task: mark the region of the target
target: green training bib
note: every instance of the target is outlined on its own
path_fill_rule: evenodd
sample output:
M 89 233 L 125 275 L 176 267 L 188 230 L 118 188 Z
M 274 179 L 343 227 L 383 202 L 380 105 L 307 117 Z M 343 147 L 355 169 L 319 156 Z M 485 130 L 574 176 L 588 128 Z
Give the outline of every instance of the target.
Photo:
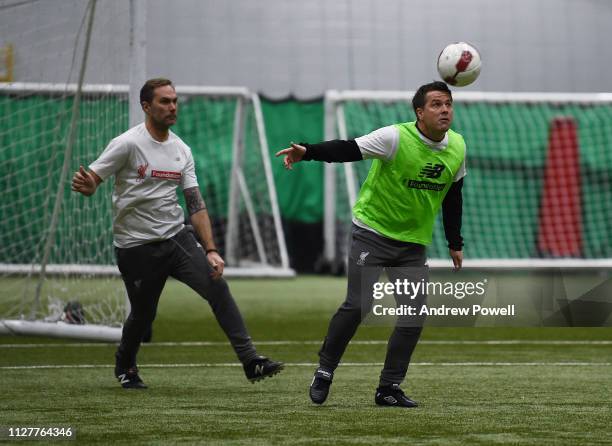
M 421 140 L 415 121 L 396 125 L 399 131 L 399 140 L 396 156 L 390 161 L 374 159 L 366 180 L 361 188 L 358 199 L 353 209 L 353 215 L 359 220 L 385 236 L 397 240 L 427 245 L 431 243 L 435 218 L 459 168 L 465 158 L 465 143 L 461 135 L 449 129 L 447 147 L 439 151 L 433 150 Z

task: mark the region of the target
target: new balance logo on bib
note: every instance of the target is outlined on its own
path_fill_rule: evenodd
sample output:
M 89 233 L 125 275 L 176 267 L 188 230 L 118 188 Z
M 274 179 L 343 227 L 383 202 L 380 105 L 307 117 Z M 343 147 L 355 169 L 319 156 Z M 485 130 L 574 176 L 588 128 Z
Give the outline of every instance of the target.
M 421 170 L 419 174 L 420 177 L 424 177 L 428 178 L 435 179 L 440 177 L 445 168 L 444 164 L 439 164 L 427 163 Z

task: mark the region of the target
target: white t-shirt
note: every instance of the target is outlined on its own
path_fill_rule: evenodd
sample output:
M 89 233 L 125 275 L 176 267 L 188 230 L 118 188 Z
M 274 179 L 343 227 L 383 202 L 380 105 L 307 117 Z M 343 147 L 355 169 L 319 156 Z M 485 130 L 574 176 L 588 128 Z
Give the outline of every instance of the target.
M 123 249 L 170 238 L 179 232 L 184 226 L 184 213 L 178 202 L 176 190 L 179 185 L 183 189 L 198 186 L 191 149 L 176 135 L 170 131 L 168 139 L 163 142 L 155 141 L 143 123 L 130 129 L 112 140 L 97 160 L 88 167 L 104 180 L 112 175 L 116 176 L 112 195 L 114 244 Z
M 392 125 L 380 128 L 364 136 L 355 139 L 358 146 L 364 159 L 376 158 L 385 161 L 391 160 L 395 157 L 399 143 L 399 129 Z M 448 144 L 448 135 L 445 135 L 442 141 L 437 142 L 429 139 L 419 132 L 420 139 L 430 148 L 435 151 L 440 151 L 445 149 Z M 465 157 L 452 181 L 457 182 L 466 175 Z M 355 225 L 375 233 L 381 235 L 378 231 L 370 227 L 355 217 L 351 218 Z

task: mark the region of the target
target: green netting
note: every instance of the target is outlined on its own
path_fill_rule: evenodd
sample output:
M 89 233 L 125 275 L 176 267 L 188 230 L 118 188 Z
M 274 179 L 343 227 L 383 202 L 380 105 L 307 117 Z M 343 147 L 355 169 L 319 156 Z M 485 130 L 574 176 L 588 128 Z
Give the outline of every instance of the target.
M 72 101 L 61 97 L 42 97 L 32 96 L 20 98 L 0 95 L 3 128 L 0 134 L 0 173 L 3 201 L 0 211 L 0 242 L 3 246 L 1 263 L 27 263 L 39 261 L 47 232 L 61 170 L 70 120 Z M 104 184 L 95 201 L 70 192 L 70 178 L 64 178 L 63 183 L 63 206 L 51 256 L 51 263 L 113 263 L 111 234 L 107 229 L 111 223 L 110 208 L 110 183 Z M 127 120 L 127 104 L 117 98 L 85 100 L 81 103 L 79 127 L 74 147 L 72 168 L 77 170 L 79 163 L 87 166 L 112 138 L 120 132 Z M 105 245 L 110 248 L 101 252 L 98 247 Z M 115 116 L 112 120 L 104 119 L 105 114 Z M 104 237 L 104 243 L 100 243 L 99 237 Z
M 537 237 L 539 208 L 550 121 L 558 116 L 572 116 L 577 123 L 580 145 L 584 258 L 612 257 L 610 221 L 612 217 L 612 106 L 544 105 L 466 103 L 457 102 L 454 128 L 465 136 L 468 146 L 468 172 L 464 192 L 464 236 L 466 240 L 466 254 L 473 258 L 523 258 L 536 256 L 535 243 Z M 1 263 L 28 263 L 37 261 L 46 232 L 63 156 L 72 103 L 71 98 L 30 96 L 24 97 L 1 95 L 0 102 L 3 127 L 0 133 L 0 182 L 3 204 L 0 208 L 0 241 L 3 245 Z M 233 133 L 219 130 L 234 122 L 235 101 L 192 98 L 181 104 L 180 118 L 174 130 L 193 148 L 201 190 L 214 220 L 223 221 L 227 214 Z M 113 263 L 112 249 L 100 252 L 100 246 L 112 247 L 110 228 L 110 182 L 91 200 L 69 192 L 69 177 L 64 182 L 64 206 L 51 263 Z M 286 173 L 278 160 L 271 160 L 281 213 L 284 218 L 306 222 L 320 221 L 322 217 L 323 188 L 322 183 L 323 169 L 320 163 L 305 163 Z M 103 150 L 109 140 L 127 128 L 127 102 L 114 97 L 83 99 L 72 170 L 89 163 Z M 293 101 L 279 103 L 264 101 L 262 105 L 271 155 L 292 141 L 320 142 L 323 132 L 323 102 L 300 103 Z M 354 137 L 391 123 L 414 119 L 410 104 L 348 103 L 345 108 L 349 136 Z M 246 110 L 246 174 L 249 190 L 258 191 L 256 169 L 262 169 L 256 158 L 258 143 L 250 109 Z M 430 252 L 432 257 L 446 257 L 446 245 L 439 220 Z M 370 163 L 353 163 L 362 182 Z M 349 217 L 348 206 L 338 206 L 337 218 L 345 222 Z M 338 196 L 346 195 L 342 173 L 338 183 Z M 255 200 L 258 211 L 266 201 Z
M 0 208 L 0 263 L 40 263 L 62 165 L 72 110 L 71 95 L 34 95 L 0 95 L 0 105 L 2 128 L 0 132 L 0 184 L 2 188 L 3 204 Z M 113 264 L 111 199 L 112 177 L 104 183 L 94 197 L 89 198 L 70 192 L 70 178 L 80 164 L 87 166 L 99 156 L 110 140 L 128 129 L 128 104 L 126 99 L 111 95 L 99 96 L 85 95 L 81 103 L 77 137 L 73 151 L 69 175 L 62 180 L 63 203 L 50 260 L 51 264 Z M 223 237 L 226 232 L 233 151 L 234 126 L 237 102 L 235 98 L 182 97 L 179 119 L 173 130 L 192 148 L 200 188 L 210 213 L 218 243 L 223 247 Z M 247 193 L 258 217 L 262 237 L 267 244 L 269 262 L 276 263 L 279 256 L 268 188 L 265 180 L 261 149 L 252 104 L 244 103 L 244 159 L 242 167 Z M 255 252 L 255 242 L 241 193 L 240 222 L 240 251 Z M 178 193 L 181 204 L 184 197 Z
M 200 189 L 209 211 L 217 244 L 223 253 L 225 246 L 224 241 L 228 230 L 228 211 L 229 207 L 231 175 L 234 156 L 234 128 L 237 109 L 237 98 L 190 97 L 181 99 L 180 116 L 174 130 L 192 149 Z M 238 257 L 257 261 L 257 245 L 251 221 L 254 215 L 248 213 L 247 203 L 251 206 L 258 222 L 257 226 L 266 247 L 265 253 L 270 264 L 280 264 L 280 249 L 272 212 L 270 193 L 266 179 L 262 148 L 255 117 L 254 104 L 244 101 L 243 106 L 243 123 L 244 133 L 241 138 L 244 147 L 240 167 L 244 188 L 238 190 L 238 222 L 237 241 Z M 183 204 L 183 196 L 179 192 L 179 200 Z
M 471 258 L 530 258 L 538 256 L 536 245 L 538 229 L 539 206 L 542 194 L 544 169 L 547 154 L 550 122 L 557 117 L 572 117 L 578 127 L 581 176 L 583 239 L 583 258 L 611 257 L 612 181 L 612 105 L 466 103 L 456 102 L 454 129 L 465 136 L 468 149 L 468 175 L 465 179 L 463 233 L 466 243 L 465 252 Z M 414 114 L 409 103 L 347 102 L 344 107 L 349 138 L 359 136 L 380 127 L 397 122 L 414 120 Z M 440 217 L 437 222 L 430 257 L 446 257 L 447 250 Z M 346 225 L 350 214 L 345 199 L 340 198 L 336 217 Z M 355 163 L 354 167 L 360 182 L 364 181 L 369 163 Z M 338 185 L 341 197 L 345 194 L 344 177 L 340 173 Z
M 226 218 L 229 192 L 229 174 L 232 164 L 233 136 L 232 130 L 236 108 L 236 99 L 212 100 L 194 97 L 180 103 L 179 120 L 172 130 L 191 147 L 195 162 L 199 185 L 211 216 L 218 218 Z M 182 193 L 178 195 L 182 206 L 184 205 Z M 231 130 L 223 132 L 218 130 L 226 128 Z

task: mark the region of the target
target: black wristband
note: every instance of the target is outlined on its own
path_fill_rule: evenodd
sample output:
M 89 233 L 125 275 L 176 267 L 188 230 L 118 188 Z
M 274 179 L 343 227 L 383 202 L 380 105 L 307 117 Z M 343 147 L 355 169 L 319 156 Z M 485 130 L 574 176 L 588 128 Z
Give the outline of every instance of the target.
M 216 249 L 206 249 L 206 254 L 208 254 L 212 252 L 217 252 L 218 254 L 218 250 Z

